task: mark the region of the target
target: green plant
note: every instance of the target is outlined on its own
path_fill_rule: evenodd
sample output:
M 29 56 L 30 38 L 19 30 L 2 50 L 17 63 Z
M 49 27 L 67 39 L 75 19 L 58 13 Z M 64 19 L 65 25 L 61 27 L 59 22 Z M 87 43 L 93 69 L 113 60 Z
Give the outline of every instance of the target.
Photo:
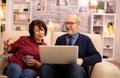
M 103 1 L 99 1 L 98 4 L 98 9 L 103 9 L 104 11 L 104 2 Z

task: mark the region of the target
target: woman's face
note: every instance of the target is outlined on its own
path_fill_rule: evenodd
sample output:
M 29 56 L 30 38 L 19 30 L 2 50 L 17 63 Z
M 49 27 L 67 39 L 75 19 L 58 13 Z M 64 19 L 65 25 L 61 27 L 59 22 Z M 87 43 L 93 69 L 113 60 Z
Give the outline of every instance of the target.
M 39 43 L 43 40 L 45 35 L 44 36 L 45 32 L 44 28 L 38 29 L 40 28 L 36 25 L 33 30 L 34 32 L 34 37 L 35 41 Z

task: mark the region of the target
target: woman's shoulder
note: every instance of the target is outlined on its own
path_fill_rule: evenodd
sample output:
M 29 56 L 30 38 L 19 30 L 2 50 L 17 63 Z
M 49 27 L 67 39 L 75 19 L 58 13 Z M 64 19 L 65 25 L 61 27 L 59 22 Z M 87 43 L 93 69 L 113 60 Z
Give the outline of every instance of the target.
M 20 39 L 26 39 L 30 38 L 30 36 L 20 36 Z
M 20 36 L 19 40 L 22 41 L 27 41 L 32 40 L 30 36 Z

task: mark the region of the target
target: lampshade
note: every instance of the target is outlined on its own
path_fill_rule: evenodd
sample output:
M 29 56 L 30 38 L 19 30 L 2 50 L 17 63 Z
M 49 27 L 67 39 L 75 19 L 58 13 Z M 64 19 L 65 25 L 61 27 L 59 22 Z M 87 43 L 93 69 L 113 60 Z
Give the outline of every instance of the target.
M 93 6 L 97 6 L 97 0 L 90 0 L 90 5 Z

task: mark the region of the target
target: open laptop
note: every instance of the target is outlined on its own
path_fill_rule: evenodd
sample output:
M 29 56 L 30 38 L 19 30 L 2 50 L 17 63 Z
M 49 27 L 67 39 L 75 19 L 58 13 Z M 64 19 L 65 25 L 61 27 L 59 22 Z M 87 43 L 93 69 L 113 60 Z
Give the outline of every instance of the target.
M 78 57 L 78 46 L 39 46 L 39 49 L 41 61 L 42 63 L 53 64 L 69 64 L 73 62 L 76 62 Z

